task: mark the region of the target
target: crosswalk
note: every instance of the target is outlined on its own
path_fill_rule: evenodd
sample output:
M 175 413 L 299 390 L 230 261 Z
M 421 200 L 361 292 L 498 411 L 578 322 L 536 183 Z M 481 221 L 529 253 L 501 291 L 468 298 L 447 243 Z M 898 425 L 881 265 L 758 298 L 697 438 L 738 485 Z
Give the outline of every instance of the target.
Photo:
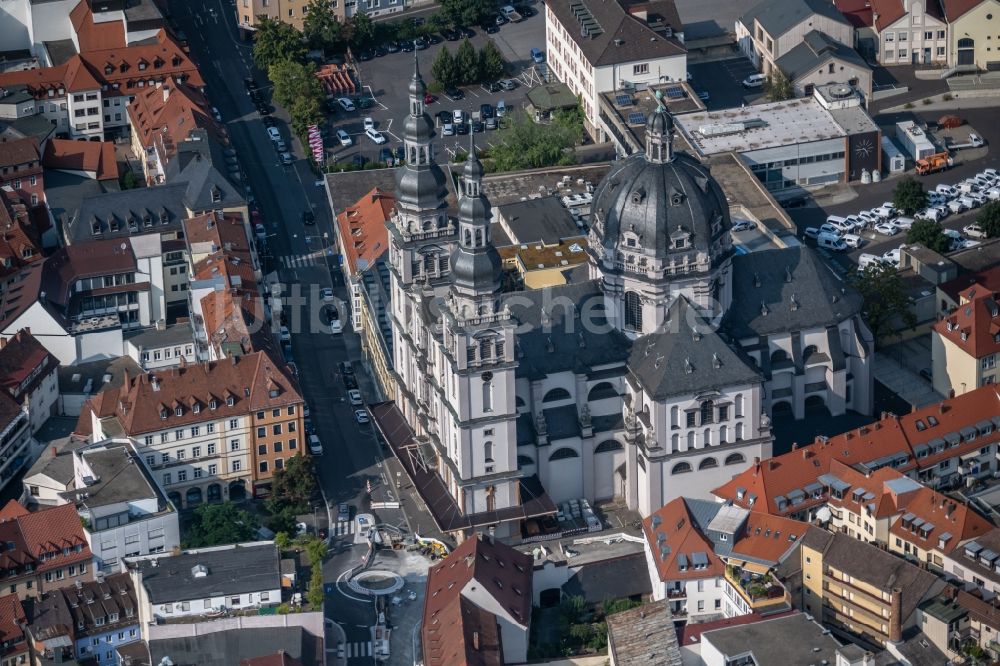
M 281 264 L 286 268 L 303 268 L 324 264 L 324 259 L 322 251 L 318 251 L 308 254 L 286 256 L 280 256 Z
M 373 653 L 373 646 L 371 641 L 364 642 L 360 642 L 347 643 L 346 647 L 346 656 L 348 659 L 352 658 L 371 657 Z
M 331 531 L 331 536 L 343 536 L 353 534 L 355 530 L 355 524 L 353 520 L 351 521 L 340 521 L 336 522 Z

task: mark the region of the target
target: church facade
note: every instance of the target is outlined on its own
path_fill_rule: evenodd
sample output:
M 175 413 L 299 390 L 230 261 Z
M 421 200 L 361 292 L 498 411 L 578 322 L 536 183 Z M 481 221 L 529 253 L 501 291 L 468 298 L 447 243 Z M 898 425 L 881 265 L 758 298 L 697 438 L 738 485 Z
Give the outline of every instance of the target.
M 490 236 L 491 207 L 482 190 L 483 168 L 472 145 L 459 179 L 457 203 L 448 199 L 447 176 L 434 161 L 433 124 L 423 107 L 424 83 L 415 69 L 403 135 L 408 162 L 398 170 L 397 207 L 389 226 L 392 305 L 396 426 L 390 427 L 377 408 L 372 412 L 384 437 L 406 443 L 407 454 L 426 475 L 418 486 L 441 529 L 469 532 L 489 528 L 500 537 L 517 533 L 525 519 L 555 513 L 557 505 L 572 499 L 621 499 L 645 516 L 679 496 L 708 498 L 711 490 L 771 453 L 770 414 L 783 412 L 801 418 L 809 407 L 824 405 L 833 413 L 870 412 L 872 336 L 860 318 L 860 297 L 842 286 L 809 248 L 786 248 L 737 256 L 731 244 L 729 206 L 720 187 L 700 162 L 673 149 L 673 120 L 664 108 L 651 115 L 646 128 L 646 151 L 618 162 L 594 192 L 587 273 L 569 284 L 535 291 L 501 292 L 501 262 Z

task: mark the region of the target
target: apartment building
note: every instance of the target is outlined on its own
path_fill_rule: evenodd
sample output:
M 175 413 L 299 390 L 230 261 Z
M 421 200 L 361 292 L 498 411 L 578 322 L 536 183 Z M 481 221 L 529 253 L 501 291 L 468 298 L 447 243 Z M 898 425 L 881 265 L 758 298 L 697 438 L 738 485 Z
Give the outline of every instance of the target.
M 156 556 L 128 561 L 127 565 L 137 597 L 138 615 L 141 625 L 176 619 L 193 622 L 225 612 L 276 606 L 282 602 L 280 555 L 273 542 L 263 541 L 189 550 L 173 555 Z
M 802 593 L 799 607 L 819 619 L 837 635 L 846 637 L 854 642 L 880 649 L 902 640 L 904 632 L 916 626 L 918 605 L 937 595 L 946 585 L 945 581 L 913 564 L 874 546 L 841 533 L 833 534 L 811 526 L 800 542 Z
M 0 597 L 0 665 L 5 666 L 13 666 L 26 663 L 30 653 L 30 649 L 26 638 L 24 628 L 27 623 L 27 618 L 20 600 L 16 594 L 8 594 Z
M 45 203 L 44 178 L 38 142 L 33 136 L 17 139 L 0 141 L 0 188 L 10 187 L 20 199 L 34 207 Z
M 980 387 L 997 383 L 998 377 L 997 363 L 1000 356 L 1000 293 L 978 283 L 960 292 L 958 305 L 933 326 L 931 340 L 933 384 L 936 392 L 944 396 L 961 395 Z
M 69 505 L 47 508 L 30 513 L 15 500 L 11 500 L 0 511 L 0 543 L 4 544 L 0 557 L 1 564 L 0 587 L 22 599 L 39 596 L 47 592 L 93 579 L 94 574 L 92 553 L 75 507 Z
M 206 501 L 243 500 L 251 490 L 269 486 L 274 470 L 282 468 L 289 457 L 305 453 L 302 443 L 304 401 L 295 382 L 282 364 L 275 363 L 266 353 L 256 352 L 215 362 L 181 366 L 170 370 L 130 377 L 121 388 L 104 391 L 91 399 L 78 420 L 77 432 L 96 441 L 117 435 L 135 439 L 138 451 L 173 504 L 178 508 L 194 506 Z
M 377 187 L 369 191 L 356 202 L 339 213 L 335 229 L 337 236 L 337 247 L 341 248 L 343 256 L 342 269 L 351 294 L 351 323 L 355 331 L 360 331 L 362 327 L 363 312 L 361 291 L 363 279 L 362 274 L 376 263 L 382 255 L 388 251 L 388 233 L 386 225 L 394 210 L 395 198 L 391 193 L 384 192 Z
M 54 235 L 47 232 L 40 223 L 35 211 L 31 211 L 21 198 L 12 192 L 0 190 L 0 295 L 12 283 L 20 270 L 31 265 L 40 263 L 44 257 L 44 244 L 48 237 L 54 239 Z M 43 225 L 48 226 L 47 215 Z
M 44 594 L 34 605 L 30 623 L 26 623 L 26 631 L 34 646 L 36 654 L 49 655 L 47 663 L 69 662 L 92 663 L 101 666 L 118 666 L 120 662 L 117 655 L 117 647 L 140 641 L 141 631 L 135 593 L 128 573 L 118 573 L 110 576 L 99 575 L 95 581 L 83 582 Z
M 931 489 L 947 489 L 991 474 L 997 470 L 997 442 L 1000 437 L 1000 397 L 992 387 L 985 387 L 922 408 L 903 416 L 884 412 L 880 420 L 831 438 L 821 437 L 815 442 L 782 455 L 758 462 L 712 492 L 718 497 L 744 507 L 801 520 L 811 520 L 830 500 L 844 484 L 827 477 L 834 460 L 870 473 L 889 467 Z
M 672 0 L 638 4 L 620 3 L 616 0 L 575 0 L 567 3 L 547 3 L 545 7 L 546 29 L 546 67 L 551 74 L 568 86 L 572 94 L 580 98 L 584 113 L 586 129 L 596 142 L 608 141 L 607 133 L 600 119 L 598 98 L 601 94 L 612 91 L 643 89 L 652 84 L 686 80 L 687 52 L 683 44 L 683 26 Z
M 743 616 L 751 613 L 771 614 L 791 609 L 792 598 L 774 574 L 777 567 L 794 552 L 809 525 L 794 520 L 752 512 L 735 505 L 681 497 L 672 501 L 643 520 L 646 559 L 655 600 L 667 599 L 674 619 L 699 622 Z
M 37 432 L 47 420 L 57 412 L 59 398 L 58 383 L 58 360 L 26 329 L 22 329 L 9 338 L 0 338 L 0 388 L 7 399 L 11 399 L 26 409 L 29 420 L 31 434 Z
M 121 559 L 171 551 L 180 546 L 179 518 L 176 508 L 171 505 L 137 452 L 135 443 L 127 438 L 99 442 L 78 448 L 70 446 L 44 454 L 24 477 L 23 502 L 44 505 L 73 504 L 84 523 L 85 531 L 98 569 L 107 572 L 117 571 Z

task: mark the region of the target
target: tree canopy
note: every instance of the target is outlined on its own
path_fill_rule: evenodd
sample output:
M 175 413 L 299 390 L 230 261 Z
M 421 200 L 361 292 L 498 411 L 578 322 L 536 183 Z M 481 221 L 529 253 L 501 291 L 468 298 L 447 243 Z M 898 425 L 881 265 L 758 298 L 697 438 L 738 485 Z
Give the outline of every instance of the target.
M 315 65 L 311 63 L 304 64 L 290 60 L 283 60 L 271 66 L 267 72 L 274 86 L 273 98 L 279 104 L 288 110 L 294 132 L 298 136 L 304 136 L 309 125 L 321 122 L 324 118 L 323 110 L 324 92 L 321 84 L 315 76 Z
M 274 472 L 272 483 L 272 495 L 295 505 L 304 506 L 308 504 L 310 497 L 317 485 L 316 477 L 310 459 L 300 455 L 289 458 L 286 462 L 284 468 Z
M 909 176 L 905 176 L 900 181 L 893 190 L 893 205 L 898 209 L 908 215 L 911 215 L 927 206 L 927 195 L 921 183 Z
M 917 219 L 913 224 L 907 233 L 907 241 L 910 243 L 919 243 L 930 249 L 940 253 L 946 252 L 950 249 L 951 239 L 943 233 L 943 227 L 939 222 L 925 219 Z
M 253 51 L 254 62 L 262 71 L 268 71 L 271 66 L 283 60 L 304 61 L 307 50 L 301 33 L 289 24 L 266 17 L 261 17 L 255 36 Z
M 442 15 L 454 26 L 468 26 L 479 25 L 496 11 L 496 3 L 492 0 L 439 0 Z
M 790 99 L 794 97 L 794 89 L 791 82 L 784 73 L 779 70 L 775 69 L 773 73 L 766 78 L 764 85 L 764 92 L 771 101 L 781 101 Z
M 256 519 L 250 513 L 227 501 L 220 504 L 203 504 L 197 507 L 189 525 L 184 531 L 182 541 L 185 548 L 195 548 L 236 543 L 255 539 L 258 527 Z
M 496 81 L 504 75 L 505 67 L 505 61 L 501 53 L 492 40 L 488 40 L 479 53 L 478 71 L 481 81 L 488 82 Z
M 362 11 L 358 11 L 349 21 L 350 31 L 350 44 L 352 48 L 357 49 L 369 48 L 375 45 L 377 28 L 375 23 L 368 14 Z
M 573 119 L 572 111 L 556 113 L 555 122 L 548 124 L 537 124 L 523 114 L 514 114 L 510 128 L 502 133 L 502 141 L 491 147 L 489 153 L 493 171 L 509 171 L 558 165 L 570 165 L 576 163 L 576 157 L 572 150 L 583 130 L 582 123 Z
M 916 323 L 916 317 L 910 306 L 910 298 L 906 295 L 902 281 L 897 269 L 891 266 L 876 263 L 852 272 L 849 276 L 850 283 L 862 296 L 862 316 L 874 335 L 877 345 L 896 332 L 896 326 L 900 323 L 904 326 L 912 329 Z
M 443 45 L 440 49 L 436 58 L 432 65 L 431 72 L 434 78 L 442 87 L 446 88 L 454 86 L 459 83 L 459 77 L 455 60 L 447 46 Z
M 479 81 L 479 58 L 475 48 L 469 39 L 464 39 L 458 47 L 455 57 L 457 75 L 461 83 L 467 84 L 474 83 Z
M 340 51 L 343 46 L 343 26 L 334 15 L 331 3 L 327 0 L 310 0 L 306 7 L 306 11 L 303 21 L 303 32 L 310 47 L 316 49 L 332 52 Z
M 1000 237 L 1000 201 L 991 201 L 982 207 L 977 218 L 977 222 L 989 238 L 996 238 Z

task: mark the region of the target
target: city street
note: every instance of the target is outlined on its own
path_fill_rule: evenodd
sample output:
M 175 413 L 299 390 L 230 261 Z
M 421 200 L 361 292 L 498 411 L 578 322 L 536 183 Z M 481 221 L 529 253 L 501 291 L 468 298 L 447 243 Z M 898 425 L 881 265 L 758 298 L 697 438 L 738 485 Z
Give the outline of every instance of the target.
M 194 58 L 200 64 L 211 103 L 219 108 L 267 230 L 265 273 L 277 270 L 281 283 L 286 285 L 286 322 L 292 333 L 292 345 L 302 389 L 311 407 L 311 417 L 324 448 L 324 456 L 318 457 L 316 467 L 329 512 L 336 513 L 338 502 L 350 502 L 354 514 L 367 511 L 366 480 L 376 484 L 389 479 L 371 425 L 358 426 L 347 398 L 339 363 L 361 359 L 360 342 L 351 330 L 334 336 L 316 314 L 324 304 L 318 290 L 331 285 L 341 303 L 340 312 L 346 314 L 346 293 L 340 279 L 334 280 L 330 245 L 335 237 L 323 187 L 318 187 L 306 161 L 299 159 L 291 166 L 283 167 L 244 86 L 244 77 L 254 74 L 259 84 L 266 84 L 260 72 L 253 72 L 250 43 L 240 41 L 231 7 L 220 0 L 208 0 L 218 11 L 206 14 L 203 3 L 189 0 L 173 5 L 173 21 L 187 34 Z M 371 638 L 367 628 L 375 622 L 374 606 L 366 599 L 351 599 L 334 590 L 328 593 L 327 614 L 344 628 L 348 645 L 365 646 Z M 360 561 L 366 547 L 354 544 L 354 523 L 331 523 L 330 556 L 324 567 L 324 578 L 328 585 Z M 380 399 L 360 362 L 354 365 L 359 386 L 367 402 Z M 376 518 L 395 524 L 406 523 L 400 511 L 388 511 Z M 375 663 L 363 647 L 352 654 L 352 663 Z M 307 210 L 314 211 L 316 224 L 306 226 L 301 215 Z M 289 136 L 288 127 L 279 122 L 283 135 Z

